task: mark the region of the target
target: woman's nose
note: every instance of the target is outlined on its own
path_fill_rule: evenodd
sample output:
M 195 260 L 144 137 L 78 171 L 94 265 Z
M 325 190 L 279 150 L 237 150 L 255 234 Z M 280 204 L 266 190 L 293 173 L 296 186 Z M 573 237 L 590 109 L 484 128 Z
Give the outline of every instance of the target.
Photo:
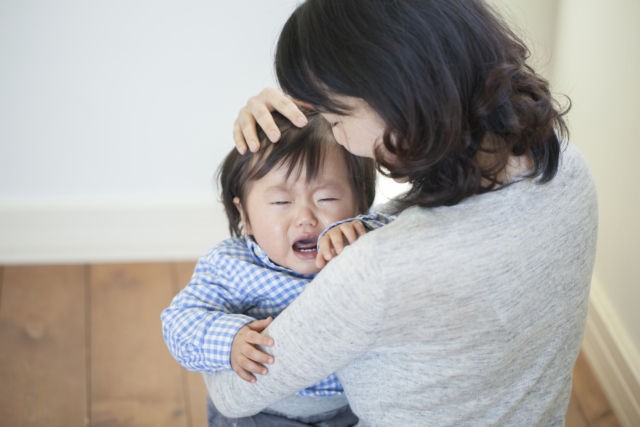
M 318 223 L 318 221 L 314 211 L 307 206 L 300 206 L 297 211 L 296 226 L 316 226 Z

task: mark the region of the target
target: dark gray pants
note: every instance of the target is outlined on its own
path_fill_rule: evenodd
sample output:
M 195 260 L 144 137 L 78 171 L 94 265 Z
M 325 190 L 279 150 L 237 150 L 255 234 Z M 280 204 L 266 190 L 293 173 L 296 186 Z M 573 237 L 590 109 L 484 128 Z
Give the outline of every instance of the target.
M 228 418 L 218 412 L 209 396 L 207 396 L 207 411 L 209 427 L 307 427 L 311 426 L 320 427 L 349 427 L 354 426 L 359 422 L 357 417 L 348 406 L 341 412 L 330 419 L 318 423 L 312 424 L 305 423 L 277 415 L 262 413 L 249 417 L 239 418 Z

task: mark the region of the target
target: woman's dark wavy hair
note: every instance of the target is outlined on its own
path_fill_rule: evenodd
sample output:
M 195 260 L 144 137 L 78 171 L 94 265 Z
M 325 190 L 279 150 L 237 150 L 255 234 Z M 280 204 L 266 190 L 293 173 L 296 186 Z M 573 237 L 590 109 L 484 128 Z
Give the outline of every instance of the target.
M 526 176 L 544 184 L 556 176 L 561 154 L 561 139 L 568 138 L 568 130 L 563 118 L 569 108 L 563 109 L 551 96 L 548 83 L 526 63 L 531 53 L 494 10 L 481 0 L 308 0 L 297 7 L 284 26 L 277 45 L 275 65 L 278 82 L 286 93 L 313 106 L 319 111 L 345 115 L 350 109 L 336 99 L 335 95 L 362 98 L 384 119 L 386 127 L 382 140 L 385 148 L 397 157 L 396 165 L 383 160 L 381 146 L 376 147 L 375 156 L 382 173 L 393 178 L 408 177 L 412 185 L 411 190 L 398 200 L 398 211 L 414 205 L 429 207 L 454 205 L 468 197 L 502 188 L 506 185 L 497 178 L 511 156 L 529 156 L 534 166 Z
M 237 238 L 243 235 L 241 216 L 233 201 L 237 196 L 245 212 L 246 200 L 251 183 L 262 178 L 274 168 L 283 166 L 287 168 L 285 176 L 287 180 L 292 175 L 297 179 L 304 168 L 306 181 L 311 181 L 320 175 L 328 150 L 336 150 L 342 155 L 347 165 L 351 187 L 360 213 L 366 213 L 373 203 L 375 197 L 376 169 L 374 160 L 359 157 L 352 154 L 343 147 L 337 144 L 333 136 L 330 125 L 320 114 L 302 109 L 308 119 L 308 124 L 303 128 L 297 128 L 286 118 L 276 112 L 273 117 L 281 132 L 281 139 L 276 143 L 271 143 L 262 129 L 258 126 L 258 136 L 262 148 L 256 153 L 248 152 L 241 156 L 236 149 L 231 150 L 219 168 L 217 174 L 221 196 L 229 222 L 230 233 Z

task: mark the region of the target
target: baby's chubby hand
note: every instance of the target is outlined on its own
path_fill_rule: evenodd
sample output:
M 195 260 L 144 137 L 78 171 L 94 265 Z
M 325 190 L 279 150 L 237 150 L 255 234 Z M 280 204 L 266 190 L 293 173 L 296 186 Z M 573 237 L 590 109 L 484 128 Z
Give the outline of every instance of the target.
M 274 340 L 260 334 L 273 320 L 270 316 L 269 318 L 252 322 L 242 327 L 235 336 L 232 343 L 230 359 L 231 367 L 236 374 L 246 381 L 253 383 L 257 380 L 251 372 L 265 376 L 268 372 L 267 368 L 259 363 L 270 364 L 274 364 L 274 357 L 257 349 L 254 345 L 260 345 L 270 347 L 274 345 Z
M 354 220 L 353 221 L 345 222 L 334 227 L 321 237 L 318 242 L 318 254 L 316 260 L 316 267 L 323 268 L 333 257 L 338 255 L 343 251 L 345 244 L 345 240 L 350 244 L 355 243 L 358 237 L 366 234 L 366 229 L 360 220 Z

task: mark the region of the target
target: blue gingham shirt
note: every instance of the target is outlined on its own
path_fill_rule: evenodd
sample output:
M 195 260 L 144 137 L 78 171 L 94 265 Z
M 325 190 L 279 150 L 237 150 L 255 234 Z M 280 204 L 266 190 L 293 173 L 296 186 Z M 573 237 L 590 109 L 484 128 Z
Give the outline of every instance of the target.
M 186 288 L 177 294 L 170 306 L 161 315 L 165 340 L 170 351 L 179 363 L 189 370 L 207 372 L 225 369 L 231 370 L 230 358 L 232 342 L 236 334 L 245 324 L 271 316 L 275 317 L 303 292 L 306 286 L 315 276 L 301 274 L 273 263 L 251 238 L 229 238 L 215 246 L 199 259 L 192 277 Z M 332 375 L 297 394 L 304 396 L 327 396 L 343 393 L 342 387 L 336 375 Z M 372 212 L 357 217 L 369 232 L 393 221 L 394 217 Z M 348 219 L 331 225 L 321 236 L 333 227 L 354 219 Z

